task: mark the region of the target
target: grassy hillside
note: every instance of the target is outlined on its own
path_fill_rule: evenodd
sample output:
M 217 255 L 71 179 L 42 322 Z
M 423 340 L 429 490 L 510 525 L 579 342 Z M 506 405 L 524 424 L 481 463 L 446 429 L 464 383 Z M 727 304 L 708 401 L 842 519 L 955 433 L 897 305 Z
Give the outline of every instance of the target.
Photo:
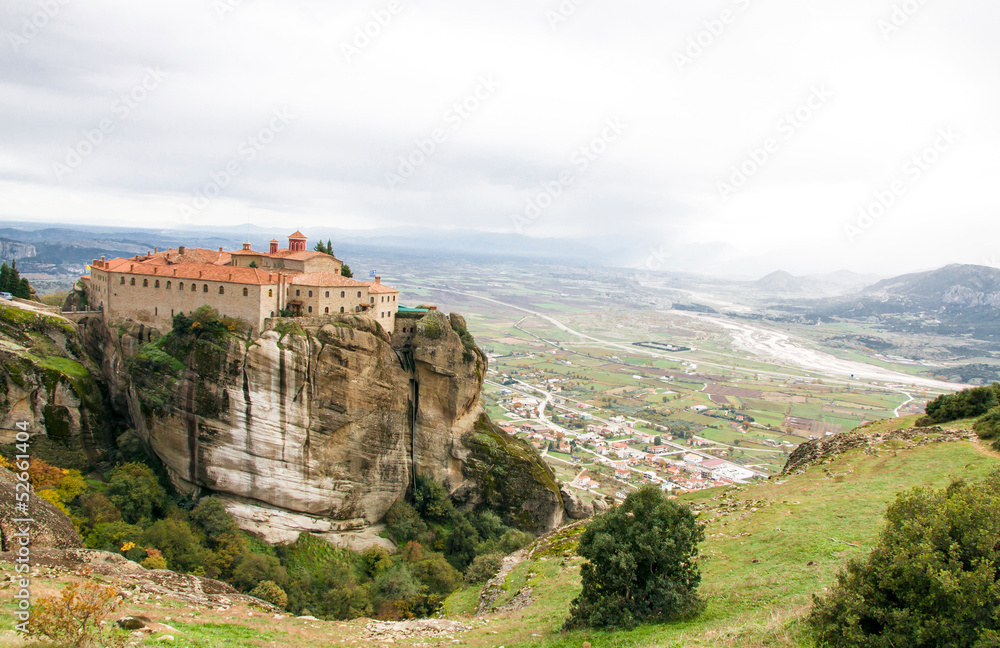
M 964 440 L 924 444 L 893 440 L 871 451 L 853 450 L 800 473 L 772 479 L 757 485 L 713 490 L 685 497 L 707 523 L 703 554 L 703 593 L 709 609 L 695 621 L 666 626 L 644 626 L 629 632 L 560 632 L 560 627 L 579 588 L 579 558 L 572 552 L 579 528 L 550 537 L 508 575 L 495 608 L 523 599 L 530 587 L 530 606 L 473 617 L 480 588 L 459 589 L 447 602 L 444 615 L 471 628 L 467 631 L 432 637 L 395 638 L 395 645 L 443 645 L 458 641 L 469 647 L 526 646 L 578 648 L 587 640 L 595 647 L 712 646 L 809 646 L 801 621 L 813 595 L 832 583 L 837 569 L 850 557 L 868 552 L 881 525 L 884 509 L 899 491 L 915 486 L 943 487 L 956 478 L 977 479 L 1000 465 L 1000 458 L 981 445 Z M 175 625 L 179 645 L 198 646 L 244 645 L 249 646 L 290 645 L 297 646 L 381 644 L 366 634 L 367 621 L 337 622 L 261 619 L 234 608 L 224 612 L 210 610 L 190 612 L 189 622 Z M 884 421 L 869 428 L 877 432 L 913 421 Z M 136 610 L 156 619 L 165 609 Z M 8 615 L 9 606 L 3 606 L 0 619 Z M 144 642 L 154 646 L 156 634 Z M 267 631 L 255 636 L 249 629 Z

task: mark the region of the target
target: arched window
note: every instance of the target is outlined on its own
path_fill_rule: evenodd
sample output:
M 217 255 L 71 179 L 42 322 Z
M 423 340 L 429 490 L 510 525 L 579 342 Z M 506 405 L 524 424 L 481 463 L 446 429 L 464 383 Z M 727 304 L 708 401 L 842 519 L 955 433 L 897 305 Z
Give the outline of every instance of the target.
M 207 293 L 208 292 L 208 288 L 207 284 L 203 284 L 203 293 Z
M 370 299 L 370 303 L 373 305 L 375 303 L 374 298 L 374 296 L 371 296 Z
M 340 309 L 340 313 L 345 313 L 345 307 L 342 306 Z
M 125 278 L 123 275 L 120 280 L 120 284 L 124 285 L 125 283 Z
M 165 286 L 167 290 L 170 290 L 172 285 L 172 283 L 171 281 L 167 281 Z
M 273 289 L 269 289 L 268 292 L 268 297 L 273 297 Z
M 244 287 L 243 290 L 243 296 L 246 297 L 250 294 L 249 293 L 248 288 Z
M 131 277 L 130 285 L 134 286 L 136 285 L 136 281 L 134 277 L 132 279 Z
M 330 291 L 326 291 L 325 293 L 325 297 L 328 298 L 330 297 Z
M 345 291 L 342 291 L 341 294 L 341 298 L 345 298 L 346 294 Z
M 270 311 L 270 317 L 274 318 L 274 311 L 272 311 L 274 310 Z
M 308 306 L 308 312 L 311 313 L 313 312 L 313 308 L 312 306 Z
M 148 287 L 148 279 L 143 279 L 143 287 Z
M 308 297 L 313 297 L 313 292 L 314 291 L 310 290 L 308 292 Z
M 219 288 L 219 293 L 220 295 L 224 294 L 224 288 L 225 287 L 221 286 Z
M 191 286 L 191 290 L 192 292 L 196 292 L 197 288 L 195 283 L 192 283 Z M 207 286 L 206 287 L 207 289 Z
M 179 290 L 184 290 L 184 284 L 185 283 L 181 282 L 179 284 Z
M 329 314 L 329 307 L 326 307 L 324 310 L 325 315 L 326 314 Z
M 155 280 L 154 287 L 158 289 L 159 287 L 160 289 L 160 282 L 159 280 Z
M 361 298 L 362 294 L 361 291 L 358 291 L 357 293 L 357 297 L 360 298 Z

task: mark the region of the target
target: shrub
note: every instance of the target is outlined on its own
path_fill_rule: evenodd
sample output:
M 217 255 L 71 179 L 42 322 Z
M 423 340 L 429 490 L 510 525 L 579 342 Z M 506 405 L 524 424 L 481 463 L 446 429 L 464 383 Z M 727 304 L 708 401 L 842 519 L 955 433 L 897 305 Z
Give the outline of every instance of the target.
M 275 557 L 256 553 L 243 558 L 233 571 L 233 582 L 244 591 L 249 591 L 263 581 L 270 580 L 281 586 L 287 583 L 288 579 L 286 570 Z
M 980 483 L 970 484 L 958 480 L 943 490 L 915 489 L 899 495 L 886 512 L 886 523 L 872 551 L 864 560 L 852 559 L 838 575 L 832 591 L 823 598 L 815 598 L 809 621 L 820 643 L 833 646 L 930 648 L 939 646 L 981 648 L 998 645 L 1000 626 L 1000 529 L 1000 471 L 995 471 Z
M 942 394 L 926 406 L 926 416 L 919 421 L 923 424 L 934 424 L 945 423 L 956 420 L 981 416 L 999 405 L 998 396 L 1000 389 L 1000 383 L 995 383 L 991 386 L 977 387 L 961 391 L 954 394 Z
M 142 528 L 136 525 L 131 525 L 119 520 L 118 521 L 101 523 L 96 524 L 86 540 L 86 547 L 114 552 L 118 552 L 121 547 L 130 542 L 135 543 L 141 541 Z
M 464 515 L 456 515 L 455 523 L 445 542 L 445 547 L 449 563 L 460 571 L 464 571 L 475 558 L 477 545 L 480 540 L 474 528 Z
M 192 521 L 203 533 L 211 548 L 239 533 L 239 528 L 233 517 L 226 509 L 224 504 L 216 497 L 205 497 L 191 510 L 190 515 Z
M 152 548 L 148 548 L 146 551 L 146 558 L 142 560 L 140 564 L 148 570 L 167 569 L 167 562 L 159 550 Z
M 427 535 L 427 527 L 416 510 L 404 501 L 400 500 L 392 505 L 386 515 L 386 529 L 388 534 L 397 544 L 402 545 L 410 541 L 419 541 Z
M 62 646 L 82 647 L 94 645 L 104 646 L 125 644 L 122 635 L 114 630 L 107 631 L 102 624 L 105 618 L 119 607 L 122 597 L 116 588 L 91 582 L 70 582 L 56 595 L 39 599 L 32 607 L 29 634 L 36 638 L 46 637 Z
M 414 509 L 425 519 L 444 523 L 450 520 L 454 514 L 454 506 L 450 499 L 447 491 L 443 485 L 423 476 L 418 476 L 416 480 L 416 487 L 414 491 Z
M 164 519 L 156 522 L 143 532 L 142 539 L 142 544 L 160 550 L 171 569 L 184 572 L 193 572 L 200 567 L 204 567 L 206 553 L 193 533 L 190 526 L 186 521 L 177 519 Z
M 110 473 L 105 495 L 120 512 L 123 519 L 130 523 L 138 523 L 144 519 L 148 520 L 163 514 L 167 500 L 166 493 L 150 467 L 140 463 L 125 463 L 114 468 Z
M 500 569 L 502 564 L 503 556 L 499 554 L 488 554 L 476 557 L 467 569 L 465 573 L 465 581 L 470 584 L 482 583 L 493 577 Z
M 362 568 L 365 574 L 371 577 L 375 577 L 393 565 L 388 551 L 384 548 L 380 546 L 370 546 L 363 551 L 361 556 L 362 560 Z
M 280 608 L 286 608 L 288 600 L 286 592 L 273 581 L 267 580 L 260 583 L 248 593 L 252 596 L 268 602 Z
M 973 429 L 981 439 L 992 442 L 992 447 L 997 450 L 1000 450 L 1000 407 L 995 407 L 978 419 L 973 426 Z
M 426 588 L 429 593 L 443 595 L 449 594 L 458 588 L 462 581 L 462 574 L 452 567 L 442 553 L 423 551 L 422 560 L 407 564 L 414 577 L 418 579 Z
M 609 628 L 629 628 L 646 621 L 665 622 L 693 617 L 705 607 L 696 593 L 701 577 L 697 564 L 698 544 L 704 537 L 704 528 L 697 523 L 690 509 L 666 498 L 657 486 L 647 485 L 628 495 L 624 503 L 594 518 L 579 539 L 578 553 L 589 561 L 581 568 L 582 592 L 572 603 L 571 615 L 564 626 L 569 629 L 587 626 Z
M 529 545 L 535 539 L 532 534 L 518 529 L 509 529 L 500 539 L 499 544 L 501 552 L 505 554 L 509 554 L 519 550 Z

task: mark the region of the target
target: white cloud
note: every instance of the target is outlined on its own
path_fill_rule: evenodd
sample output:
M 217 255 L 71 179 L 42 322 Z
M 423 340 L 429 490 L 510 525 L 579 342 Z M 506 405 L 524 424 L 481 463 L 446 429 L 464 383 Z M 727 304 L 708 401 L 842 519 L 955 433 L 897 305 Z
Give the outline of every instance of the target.
M 0 50 L 0 129 L 5 145 L 0 167 L 10 218 L 128 223 L 140 212 L 152 222 L 181 222 L 180 209 L 278 109 L 289 109 L 297 118 L 203 213 L 221 223 L 283 221 L 365 227 L 400 225 L 511 231 L 510 215 L 560 173 L 610 116 L 622 118 L 629 128 L 527 231 L 531 236 L 633 234 L 645 245 L 651 236 L 734 246 L 765 265 L 829 270 L 844 265 L 880 271 L 926 265 L 925 259 L 975 262 L 982 254 L 961 245 L 964 231 L 975 229 L 979 241 L 995 240 L 997 199 L 992 190 L 1000 138 L 995 70 L 1000 48 L 989 29 L 1000 9 L 975 3 L 927 3 L 886 40 L 877 26 L 901 2 L 860 0 L 817 5 L 786 0 L 735 0 L 683 8 L 650 1 L 587 1 L 553 29 L 546 14 L 560 3 L 512 2 L 484 7 L 451 0 L 400 1 L 387 21 L 388 0 L 345 7 L 317 1 L 225 0 L 233 8 L 220 19 L 211 0 L 135 4 L 117 0 L 66 3 L 28 40 L 21 33 L 41 4 L 21 1 L 3 17 L 0 33 L 25 41 Z M 926 146 L 941 126 L 963 133 L 962 140 L 859 242 L 850 242 L 841 230 L 873 193 L 897 176 L 907 157 Z M 782 116 L 802 103 L 816 84 L 828 87 L 834 96 L 730 200 L 721 200 L 717 183 L 754 148 L 773 135 Z M 167 77 L 69 176 L 57 181 L 51 166 L 112 111 L 112 101 L 135 86 L 148 68 L 161 68 Z M 448 109 L 471 93 L 485 74 L 501 86 L 460 124 L 411 178 L 391 191 L 384 177 L 422 139 L 447 122 Z M 703 49 L 681 72 L 674 59 L 694 38 Z M 348 60 L 344 50 L 366 26 L 373 36 Z M 733 13 L 720 33 L 718 21 L 725 9 Z

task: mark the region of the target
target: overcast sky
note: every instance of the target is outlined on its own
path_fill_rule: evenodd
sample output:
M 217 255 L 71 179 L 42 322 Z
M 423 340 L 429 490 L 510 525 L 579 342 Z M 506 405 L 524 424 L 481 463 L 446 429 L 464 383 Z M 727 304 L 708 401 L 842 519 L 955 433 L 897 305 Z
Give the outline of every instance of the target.
M 1000 6 L 985 2 L 733 0 L 692 3 L 593 0 L 473 2 L 454 0 L 390 0 L 358 3 L 257 0 L 5 0 L 0 11 L 0 142 L 0 217 L 38 221 L 179 226 L 212 223 L 306 228 L 317 224 L 362 229 L 404 226 L 463 228 L 541 236 L 630 236 L 636 240 L 634 264 L 652 269 L 685 263 L 693 253 L 717 256 L 726 269 L 781 267 L 796 272 L 850 269 L 886 273 L 958 262 L 1000 265 L 997 177 L 1000 142 L 1000 41 L 996 37 Z

